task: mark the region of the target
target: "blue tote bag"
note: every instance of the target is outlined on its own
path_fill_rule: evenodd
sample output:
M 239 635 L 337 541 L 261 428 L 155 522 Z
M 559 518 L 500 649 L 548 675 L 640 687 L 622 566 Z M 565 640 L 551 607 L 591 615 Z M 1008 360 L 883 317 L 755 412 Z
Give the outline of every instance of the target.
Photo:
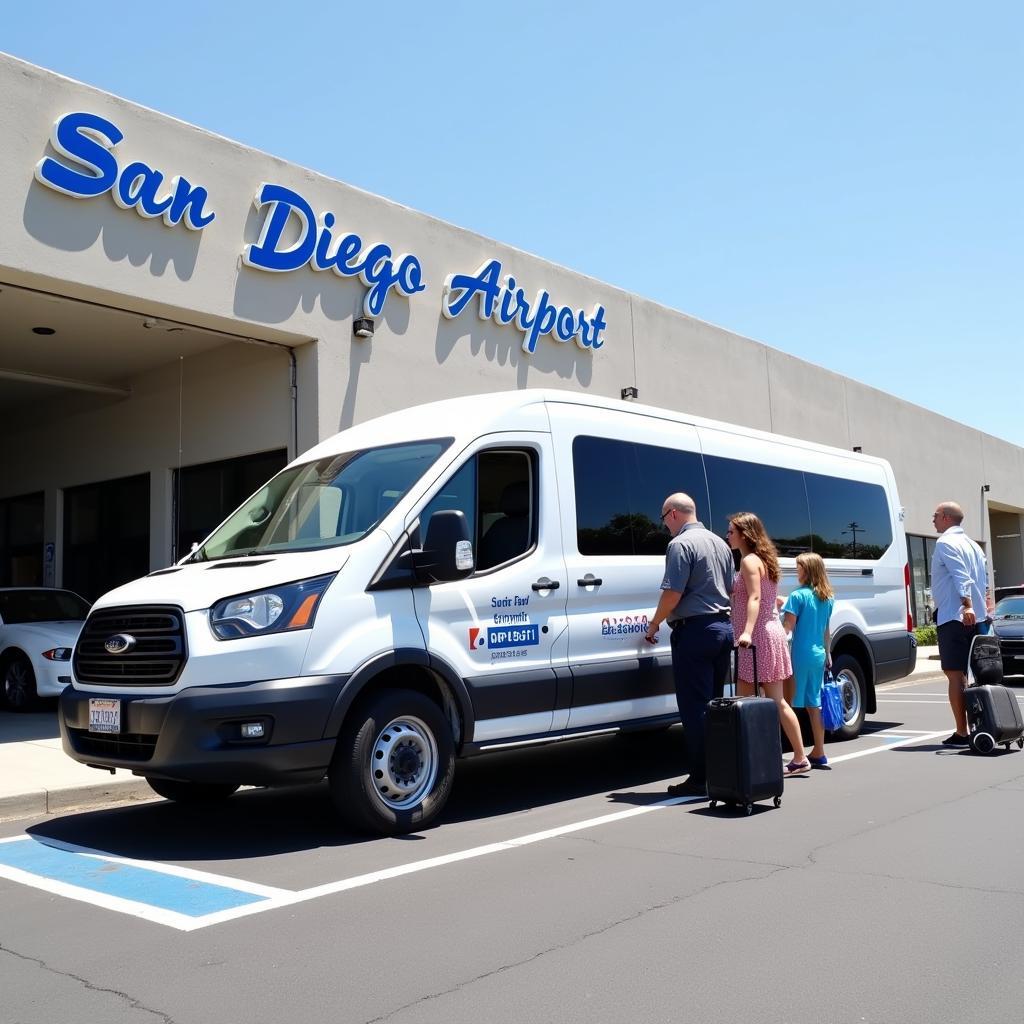
M 836 731 L 844 725 L 844 707 L 841 688 L 830 669 L 826 669 L 823 683 L 821 706 L 823 725 L 827 731 Z

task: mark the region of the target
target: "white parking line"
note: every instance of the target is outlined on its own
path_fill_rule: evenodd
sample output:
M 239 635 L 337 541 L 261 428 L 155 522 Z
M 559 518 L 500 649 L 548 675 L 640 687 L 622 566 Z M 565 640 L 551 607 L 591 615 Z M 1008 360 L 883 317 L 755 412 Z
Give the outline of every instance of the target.
M 194 917 L 95 892 L 59 881 L 11 868 L 0 868 L 0 876 L 60 895 L 138 917 L 183 931 L 191 931 L 338 893 L 484 856 L 513 850 L 584 830 L 595 828 L 682 804 L 700 802 L 700 798 L 678 797 L 663 800 L 472 848 L 359 875 L 298 891 L 285 890 L 191 869 L 124 858 L 94 850 L 48 840 L 48 845 L 90 857 L 143 868 L 200 882 L 211 883 L 264 897 L 256 902 Z M 903 736 L 913 730 L 898 730 L 891 733 L 894 741 L 828 759 L 831 765 L 892 750 L 905 745 L 943 736 L 946 730 Z M 6 841 L 25 841 L 31 837 L 19 836 Z

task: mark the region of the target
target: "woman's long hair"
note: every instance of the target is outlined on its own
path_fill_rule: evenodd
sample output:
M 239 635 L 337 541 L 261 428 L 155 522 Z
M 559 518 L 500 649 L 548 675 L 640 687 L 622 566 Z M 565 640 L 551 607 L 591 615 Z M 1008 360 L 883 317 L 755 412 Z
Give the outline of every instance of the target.
M 796 564 L 803 569 L 807 584 L 813 591 L 819 599 L 823 601 L 834 598 L 835 594 L 828 577 L 823 559 L 817 553 L 809 552 L 803 552 L 796 557 Z
M 750 511 L 731 515 L 729 521 L 749 547 L 764 563 L 768 577 L 773 583 L 779 583 L 780 573 L 777 551 L 758 516 Z

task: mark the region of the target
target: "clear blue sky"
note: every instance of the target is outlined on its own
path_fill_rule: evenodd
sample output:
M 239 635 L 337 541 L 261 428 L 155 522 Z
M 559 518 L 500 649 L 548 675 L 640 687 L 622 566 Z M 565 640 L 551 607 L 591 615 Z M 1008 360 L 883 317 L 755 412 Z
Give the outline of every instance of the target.
M 9 4 L 0 27 L 0 49 L 695 315 L 1024 445 L 1024 202 L 1024 3 L 1006 2 L 766 0 L 480 4 L 256 2 L 180 3 L 103 10 L 91 16 L 80 3 Z

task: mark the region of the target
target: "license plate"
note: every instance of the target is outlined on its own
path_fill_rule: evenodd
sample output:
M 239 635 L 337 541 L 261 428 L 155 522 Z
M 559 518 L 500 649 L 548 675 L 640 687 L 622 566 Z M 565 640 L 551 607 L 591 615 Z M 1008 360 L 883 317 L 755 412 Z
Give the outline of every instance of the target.
M 88 731 L 94 733 L 121 733 L 121 701 L 117 699 L 109 699 L 89 698 L 89 722 Z

